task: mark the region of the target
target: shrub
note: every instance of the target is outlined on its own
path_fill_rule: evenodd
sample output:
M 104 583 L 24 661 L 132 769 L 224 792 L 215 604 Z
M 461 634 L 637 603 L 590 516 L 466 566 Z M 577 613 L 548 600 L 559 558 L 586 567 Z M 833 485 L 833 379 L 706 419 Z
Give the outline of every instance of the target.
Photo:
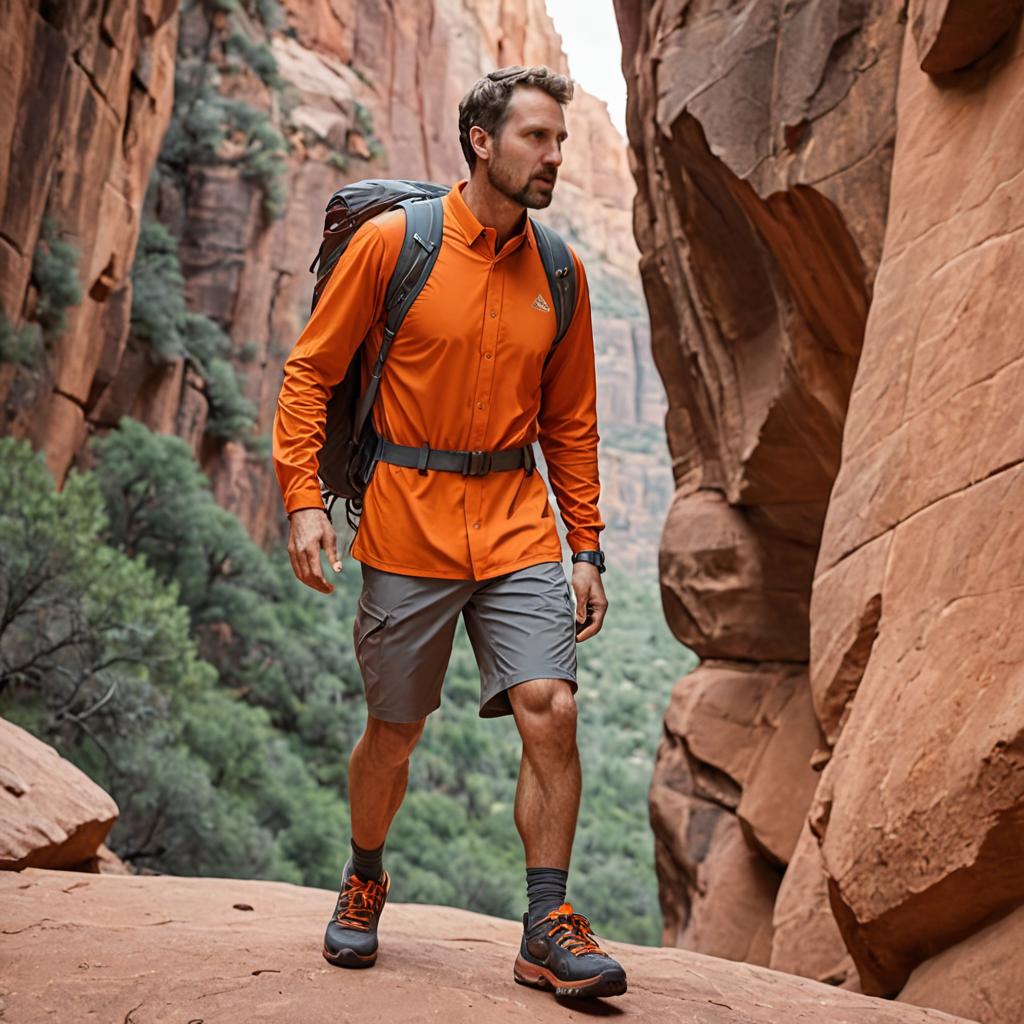
M 132 272 L 133 293 L 132 297 L 131 326 L 133 334 L 138 338 L 149 343 L 159 356 L 168 360 L 184 356 L 186 352 L 181 326 L 186 313 L 184 299 L 184 279 L 181 271 L 176 240 L 162 223 L 147 219 L 142 221 Z
M 148 220 L 143 222 L 133 273 L 132 329 L 136 337 L 149 343 L 157 354 L 164 359 L 187 357 L 205 382 L 210 412 L 207 429 L 212 436 L 223 439 L 234 439 L 248 431 L 255 422 L 256 410 L 241 394 L 236 374 L 227 357 L 231 347 L 229 338 L 217 323 L 204 315 L 187 310 L 184 295 L 184 279 L 181 272 L 176 240 L 162 224 Z
M 34 318 L 41 326 L 44 337 L 48 340 L 58 337 L 66 328 L 66 313 L 68 309 L 77 305 L 82 301 L 82 290 L 77 271 L 79 255 L 77 249 L 71 244 L 59 238 L 56 223 L 47 216 L 43 221 L 42 229 L 34 254 L 31 274 L 33 282 L 39 292 L 39 299 Z
M 257 413 L 255 407 L 241 393 L 237 376 L 231 364 L 224 359 L 215 356 L 206 366 L 204 376 L 210 412 L 206 429 L 211 435 L 225 440 L 234 439 L 248 432 L 255 423 Z
M 239 57 L 261 80 L 268 88 L 277 89 L 283 84 L 279 74 L 277 61 L 267 43 L 250 40 L 241 30 L 237 29 L 229 37 L 226 44 L 227 51 Z
M 42 352 L 41 328 L 36 324 L 25 323 L 17 327 L 12 324 L 4 312 L 0 309 L 0 363 L 11 363 L 31 368 L 38 365 Z

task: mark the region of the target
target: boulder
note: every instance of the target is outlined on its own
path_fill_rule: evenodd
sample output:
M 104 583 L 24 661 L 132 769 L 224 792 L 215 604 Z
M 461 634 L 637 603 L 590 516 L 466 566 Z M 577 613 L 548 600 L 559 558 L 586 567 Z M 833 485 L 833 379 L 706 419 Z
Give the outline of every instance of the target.
M 980 58 L 996 45 L 1015 23 L 1024 9 L 1024 0 L 911 0 L 910 19 L 921 69 L 932 75 L 952 72 L 965 67 Z
M 985 1024 L 1014 1024 L 1024 1020 L 1024 958 L 1020 955 L 1024 944 L 1024 905 L 1001 919 L 940 953 L 915 968 L 898 997 L 898 1001 L 934 1008 L 973 1019 Z
M 822 744 L 822 737 L 812 703 L 806 673 L 786 677 L 786 685 L 777 687 L 772 702 L 762 710 L 763 728 L 767 735 L 756 758 L 750 767 L 737 811 L 738 817 L 750 845 L 770 861 L 780 866 L 788 864 L 797 845 L 819 778 L 812 766 L 812 757 Z
M 769 966 L 773 969 L 799 975 L 829 984 L 844 984 L 856 978 L 856 968 L 844 944 L 830 906 L 826 876 L 817 839 L 805 822 L 792 858 L 782 881 L 774 907 L 772 945 Z
M 112 798 L 81 771 L 50 747 L 13 723 L 0 718 L 0 869 L 19 871 L 26 867 L 73 868 L 95 856 L 118 815 L 118 809 Z

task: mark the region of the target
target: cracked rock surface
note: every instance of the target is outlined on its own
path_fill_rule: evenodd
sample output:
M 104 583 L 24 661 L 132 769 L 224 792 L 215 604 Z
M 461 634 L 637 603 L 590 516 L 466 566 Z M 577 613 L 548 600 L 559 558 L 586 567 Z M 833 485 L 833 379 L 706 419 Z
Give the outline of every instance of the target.
M 519 924 L 455 909 L 397 904 L 388 906 L 381 920 L 381 956 L 372 971 L 346 971 L 328 965 L 319 954 L 322 931 L 334 902 L 333 893 L 280 883 L 159 876 L 82 876 L 39 868 L 0 874 L 0 939 L 2 1020 L 16 1022 L 87 1020 L 148 1024 L 171 1022 L 308 1024 L 317 1020 L 400 1021 L 566 1021 L 589 1017 L 581 1005 L 514 984 L 511 973 L 520 934 Z M 938 1024 L 964 1020 L 935 1011 L 885 1002 L 788 975 L 677 950 L 646 948 L 605 941 L 607 949 L 622 960 L 629 974 L 630 992 L 591 1012 L 689 1024 Z

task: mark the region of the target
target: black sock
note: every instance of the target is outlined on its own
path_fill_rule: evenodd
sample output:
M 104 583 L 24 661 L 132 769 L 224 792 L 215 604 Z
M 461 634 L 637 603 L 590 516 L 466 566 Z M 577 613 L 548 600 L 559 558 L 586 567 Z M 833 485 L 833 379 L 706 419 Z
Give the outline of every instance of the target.
M 384 843 L 374 850 L 365 850 L 356 844 L 354 840 L 351 840 L 353 872 L 365 881 L 375 881 L 379 882 L 383 880 L 383 863 L 382 863 Z
M 556 868 L 537 867 L 526 869 L 527 883 L 527 893 L 529 902 L 528 917 L 528 926 L 532 926 L 565 902 L 568 871 Z

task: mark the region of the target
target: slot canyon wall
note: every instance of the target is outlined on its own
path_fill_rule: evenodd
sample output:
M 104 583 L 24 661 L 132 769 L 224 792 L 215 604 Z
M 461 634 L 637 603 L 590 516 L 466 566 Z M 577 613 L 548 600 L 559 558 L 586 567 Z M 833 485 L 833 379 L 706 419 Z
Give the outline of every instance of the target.
M 662 536 L 660 570 L 664 609 L 675 635 L 703 658 L 674 691 L 649 795 L 667 944 L 761 964 L 995 1023 L 1024 1019 L 1024 976 L 1017 951 L 1024 936 L 1024 663 L 1020 462 L 1024 448 L 1020 277 L 1024 268 L 1024 44 L 1019 3 L 910 2 L 732 3 L 616 0 L 629 94 L 628 127 L 638 193 L 634 216 L 656 362 L 668 394 L 667 432 L 676 490 Z
M 564 71 L 567 64 L 543 1 L 479 0 L 457 4 L 375 0 L 186 0 L 114 0 L 89 10 L 62 0 L 39 6 L 19 0 L 2 26 L 4 106 L 0 108 L 0 130 L 6 143 L 0 181 L 5 227 L 1 238 L 0 390 L 5 432 L 30 438 L 60 481 L 72 466 L 89 464 L 88 439 L 129 415 L 187 440 L 210 478 L 218 501 L 240 517 L 257 540 L 266 544 L 281 531 L 280 501 L 269 463 L 269 433 L 284 359 L 306 319 L 312 280 L 307 269 L 321 237 L 325 201 L 341 184 L 367 177 L 397 176 L 454 182 L 465 174 L 456 134 L 457 103 L 474 79 L 502 63 L 545 63 Z M 602 432 L 602 509 L 608 525 L 605 545 L 620 566 L 654 572 L 658 533 L 673 488 L 661 433 L 666 400 L 653 363 L 631 224 L 633 185 L 624 145 L 601 102 L 579 89 L 566 114 L 571 138 L 553 206 L 541 215 L 565 234 L 587 263 L 594 309 Z M 61 298 L 48 267 L 65 254 L 64 292 L 77 283 L 79 295 Z M 174 323 L 175 345 L 153 338 Z M 67 270 L 67 244 L 77 261 Z

